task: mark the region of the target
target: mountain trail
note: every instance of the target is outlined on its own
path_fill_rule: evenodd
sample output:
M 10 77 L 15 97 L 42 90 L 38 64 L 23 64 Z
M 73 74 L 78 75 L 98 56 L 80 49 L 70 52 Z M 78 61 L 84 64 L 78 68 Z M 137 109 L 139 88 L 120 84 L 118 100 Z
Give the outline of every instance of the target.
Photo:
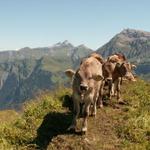
M 50 140 L 52 141 L 48 144 L 46 149 L 50 150 L 52 149 L 57 150 L 120 150 L 121 148 L 121 139 L 118 138 L 116 131 L 117 124 L 119 123 L 119 118 L 123 115 L 124 111 L 123 110 L 123 106 L 119 106 L 114 108 L 110 106 L 107 106 L 102 109 L 98 109 L 97 116 L 95 117 L 89 117 L 88 120 L 88 130 L 86 134 L 87 135 L 81 135 L 80 132 L 74 133 L 68 133 L 64 131 L 64 132 L 59 134 L 59 133 Z M 80 130 L 81 124 L 82 118 L 78 119 L 78 127 Z

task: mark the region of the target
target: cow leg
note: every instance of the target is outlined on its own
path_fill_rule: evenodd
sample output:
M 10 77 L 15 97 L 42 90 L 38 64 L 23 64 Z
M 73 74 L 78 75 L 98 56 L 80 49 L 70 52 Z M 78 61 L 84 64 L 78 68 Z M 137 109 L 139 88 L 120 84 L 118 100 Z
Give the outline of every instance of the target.
M 91 114 L 92 116 L 96 116 L 97 111 L 96 107 L 98 106 L 96 105 L 97 101 L 94 101 L 93 106 L 91 110 Z
M 81 130 L 84 134 L 87 130 L 87 121 L 89 114 L 89 110 L 91 103 L 89 102 L 85 104 L 83 110 L 84 108 L 83 121 L 82 128 Z
M 113 85 L 113 95 L 118 97 L 116 98 L 119 99 L 117 98 L 121 96 L 119 96 L 120 88 L 120 84 L 119 86 L 120 82 L 119 84 L 119 79 L 115 79 L 117 80 L 114 80 Z
M 108 83 L 108 90 L 109 94 L 108 92 L 109 96 L 109 100 L 111 101 L 113 93 L 114 93 L 114 86 L 112 82 L 112 81 L 111 79 Z
M 97 101 L 99 97 L 99 93 L 96 89 L 96 91 L 93 102 L 93 106 L 91 110 L 91 114 L 92 116 L 96 116 L 97 110 Z
M 69 130 L 75 130 L 76 129 L 77 121 L 80 111 L 80 103 L 78 101 L 74 100 L 73 103 L 73 107 L 74 105 L 73 110 L 73 119 L 71 124 L 68 129 Z
M 105 81 L 102 81 L 99 92 L 98 102 L 98 106 L 99 108 L 103 108 L 103 98 L 104 92 L 103 88 L 104 88 Z
M 111 88 L 111 96 L 115 96 L 115 90 L 114 83 L 112 83 Z
M 121 86 L 120 88 L 121 84 L 121 79 L 118 79 L 117 82 L 117 98 L 118 102 L 122 102 L 121 97 L 121 92 L 120 94 Z

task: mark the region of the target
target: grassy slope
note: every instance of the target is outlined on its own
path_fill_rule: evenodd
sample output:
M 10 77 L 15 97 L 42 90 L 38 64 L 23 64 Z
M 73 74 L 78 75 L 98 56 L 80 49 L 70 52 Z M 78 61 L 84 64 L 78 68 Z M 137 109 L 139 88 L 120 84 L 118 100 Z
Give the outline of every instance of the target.
M 143 81 L 139 81 L 133 84 L 131 82 L 130 84 L 124 87 L 124 97 L 128 104 L 128 106 L 126 106 L 127 113 L 126 114 L 122 116 L 122 122 L 119 126 L 117 130 L 119 137 L 123 139 L 123 145 L 124 145 L 126 150 L 132 149 L 149 150 L 150 148 L 150 93 L 150 84 Z
M 25 105 L 24 111 L 17 119 L 6 122 L 2 122 L 0 126 L 0 149 L 50 149 L 69 150 L 75 149 L 96 150 L 118 150 L 122 149 L 127 150 L 145 150 L 145 149 L 149 150 L 150 144 L 150 94 L 150 85 L 140 80 L 135 83 L 126 83 L 122 88 L 123 99 L 126 101 L 127 105 L 117 105 L 115 99 L 112 103 L 112 106 L 107 106 L 100 110 L 99 108 L 96 118 L 89 117 L 88 124 L 88 131 L 86 135 L 80 135 L 80 132 L 78 130 L 77 134 L 69 133 L 66 130 L 69 125 L 71 121 L 72 116 L 69 110 L 66 106 L 71 102 L 69 96 L 71 93 L 71 89 L 61 89 L 54 93 L 44 93 L 38 96 L 35 101 L 33 101 Z M 78 122 L 78 127 L 82 126 L 81 125 L 81 118 Z

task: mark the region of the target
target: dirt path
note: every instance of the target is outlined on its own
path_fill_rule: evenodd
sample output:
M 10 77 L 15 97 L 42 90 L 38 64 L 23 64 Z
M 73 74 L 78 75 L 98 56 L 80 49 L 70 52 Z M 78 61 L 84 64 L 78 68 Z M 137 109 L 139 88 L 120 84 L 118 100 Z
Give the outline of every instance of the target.
M 121 105 L 120 108 L 105 107 L 102 109 L 98 109 L 98 112 L 96 118 L 92 117 L 89 117 L 88 122 L 88 133 L 87 131 L 86 135 L 77 135 L 73 133 L 70 134 L 66 133 L 61 134 L 56 136 L 52 138 L 52 140 L 49 144 L 47 148 L 49 150 L 95 150 L 120 150 L 121 148 L 121 140 L 117 137 L 116 128 L 119 121 L 119 117 L 124 113 Z M 78 127 L 80 127 L 81 118 L 78 122 Z

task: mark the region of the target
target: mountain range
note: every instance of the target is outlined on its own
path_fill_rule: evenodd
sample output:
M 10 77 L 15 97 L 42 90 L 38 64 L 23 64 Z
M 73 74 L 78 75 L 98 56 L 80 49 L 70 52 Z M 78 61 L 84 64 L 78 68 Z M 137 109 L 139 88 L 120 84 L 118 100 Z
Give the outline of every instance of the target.
M 49 89 L 52 90 L 62 85 L 67 84 L 66 82 L 67 80 L 64 74 L 64 70 L 68 68 L 77 68 L 82 58 L 87 56 L 94 51 L 84 45 L 74 46 L 66 40 L 67 41 L 57 43 L 50 47 L 46 47 L 32 48 L 26 47 L 21 49 L 17 51 L 4 51 L 0 52 L 0 109 L 13 108 L 17 109 L 26 101 L 30 99 L 35 96 L 38 92 Z M 96 50 L 96 52 L 101 54 L 105 58 L 110 55 L 116 52 L 120 52 L 124 54 L 130 61 L 137 65 L 136 73 L 142 77 L 150 80 L 150 32 L 141 31 L 132 29 L 125 29 L 116 35 L 107 43 L 101 47 Z
M 52 90 L 57 87 L 63 84 L 65 80 L 64 71 L 68 68 L 75 68 L 80 64 L 80 59 L 88 55 L 92 50 L 83 45 L 80 45 L 76 47 L 67 41 L 63 41 L 65 42 L 60 42 L 50 47 L 32 48 L 26 47 L 21 49 L 17 51 L 8 51 L 0 52 L 0 109 L 11 108 L 18 108 L 25 101 L 30 99 L 39 92 L 48 89 Z

